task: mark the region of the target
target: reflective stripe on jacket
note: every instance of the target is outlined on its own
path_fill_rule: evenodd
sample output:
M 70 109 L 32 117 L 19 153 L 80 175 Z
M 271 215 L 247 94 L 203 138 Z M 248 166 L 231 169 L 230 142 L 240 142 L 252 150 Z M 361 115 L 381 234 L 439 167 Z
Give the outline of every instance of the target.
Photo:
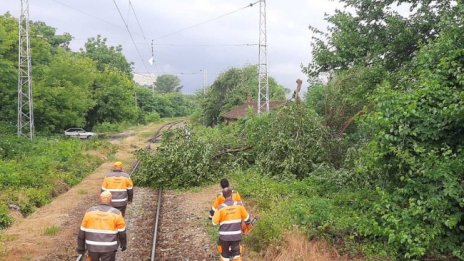
M 231 198 L 219 206 L 212 219 L 213 226 L 214 225 L 220 224 L 219 231 L 219 239 L 225 241 L 236 241 L 241 240 L 242 236 L 241 222 L 243 221 L 246 223 L 250 222 L 250 217 L 246 210 L 241 202 L 234 202 Z
M 225 199 L 221 191 L 221 193 L 218 194 L 214 202 L 210 211 L 210 219 L 214 214 L 216 210 L 217 210 L 219 206 L 225 202 Z M 234 190 L 232 190 L 232 200 L 236 202 L 242 202 L 241 198 L 238 192 Z
M 117 207 L 121 207 L 127 205 L 127 201 L 132 201 L 133 195 L 133 184 L 131 179 L 128 174 L 121 171 L 113 171 L 106 176 L 103 181 L 102 187 L 102 191 L 106 190 L 111 192 L 112 196 L 112 206 Z
M 78 250 L 84 250 L 86 249 L 90 252 L 94 252 L 103 253 L 116 251 L 119 245 L 126 246 L 127 242 L 126 236 L 125 223 L 120 211 L 108 205 L 101 204 L 87 210 L 82 221 L 78 237 Z

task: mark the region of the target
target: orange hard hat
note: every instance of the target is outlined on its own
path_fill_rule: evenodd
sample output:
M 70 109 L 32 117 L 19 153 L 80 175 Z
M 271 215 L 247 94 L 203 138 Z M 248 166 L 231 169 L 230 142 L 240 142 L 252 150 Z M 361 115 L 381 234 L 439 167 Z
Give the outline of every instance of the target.
M 117 169 L 122 168 L 123 168 L 123 163 L 119 161 L 117 163 L 116 161 L 113 165 L 114 168 L 119 168 Z

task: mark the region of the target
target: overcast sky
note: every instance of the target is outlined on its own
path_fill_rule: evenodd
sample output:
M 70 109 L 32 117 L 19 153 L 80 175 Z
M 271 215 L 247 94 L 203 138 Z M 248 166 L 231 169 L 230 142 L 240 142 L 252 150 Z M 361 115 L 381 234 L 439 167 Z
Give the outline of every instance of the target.
M 148 72 L 177 74 L 181 79 L 186 93 L 192 93 L 203 86 L 202 69 L 207 69 L 209 85 L 213 82 L 218 75 L 229 68 L 258 63 L 258 52 L 259 4 L 246 8 L 214 21 L 173 34 L 178 30 L 218 17 L 246 6 L 257 0 L 131 0 L 132 4 L 142 27 L 142 33 L 130 8 L 128 0 L 116 0 L 133 36 L 139 50 L 140 56 L 135 48 L 112 0 L 30 0 L 30 19 L 43 21 L 56 28 L 59 34 L 67 32 L 74 36 L 71 46 L 75 51 L 83 46 L 87 38 L 100 34 L 108 39 L 109 44 L 114 45 L 121 44 L 128 60 L 134 63 L 135 72 L 142 73 Z M 267 0 L 268 60 L 269 74 L 287 88 L 294 89 L 296 78 L 307 79 L 301 71 L 301 64 L 307 64 L 310 60 L 311 44 L 311 35 L 308 24 L 325 30 L 327 24 L 324 20 L 324 13 L 332 14 L 336 8 L 342 5 L 336 1 L 328 0 Z M 1 0 L 0 13 L 10 12 L 15 18 L 19 16 L 20 4 L 18 0 Z M 155 45 L 155 66 L 151 66 L 148 61 L 151 56 L 151 49 L 149 44 L 153 38 Z

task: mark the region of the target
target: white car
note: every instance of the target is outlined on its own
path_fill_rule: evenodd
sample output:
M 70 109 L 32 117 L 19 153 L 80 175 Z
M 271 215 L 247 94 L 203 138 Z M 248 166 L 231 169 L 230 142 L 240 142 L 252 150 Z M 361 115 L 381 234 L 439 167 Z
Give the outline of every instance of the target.
M 81 128 L 72 128 L 65 130 L 65 132 L 64 133 L 65 137 L 71 137 L 83 139 L 88 139 L 92 137 L 96 136 L 96 134 L 92 132 L 88 132 Z

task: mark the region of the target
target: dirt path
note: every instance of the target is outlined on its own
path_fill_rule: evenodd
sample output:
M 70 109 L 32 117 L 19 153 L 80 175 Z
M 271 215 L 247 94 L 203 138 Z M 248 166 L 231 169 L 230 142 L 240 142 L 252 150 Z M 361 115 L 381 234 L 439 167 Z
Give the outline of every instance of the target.
M 124 162 L 126 166 L 130 166 L 130 164 L 134 159 L 132 153 L 146 144 L 149 137 L 159 126 L 159 124 L 140 127 L 134 129 L 135 134 L 118 139 L 111 140 L 111 142 L 117 146 L 118 150 L 114 157 L 109 159 L 79 184 L 75 186 L 65 193 L 57 197 L 49 204 L 39 209 L 27 218 L 23 218 L 17 214 L 14 225 L 8 229 L 2 232 L 2 260 L 14 261 L 15 260 L 74 260 L 78 256 L 75 252 L 76 244 L 76 237 L 84 211 L 91 206 L 97 203 L 98 194 L 100 193 L 101 183 L 104 176 L 111 167 L 111 163 L 116 159 Z

